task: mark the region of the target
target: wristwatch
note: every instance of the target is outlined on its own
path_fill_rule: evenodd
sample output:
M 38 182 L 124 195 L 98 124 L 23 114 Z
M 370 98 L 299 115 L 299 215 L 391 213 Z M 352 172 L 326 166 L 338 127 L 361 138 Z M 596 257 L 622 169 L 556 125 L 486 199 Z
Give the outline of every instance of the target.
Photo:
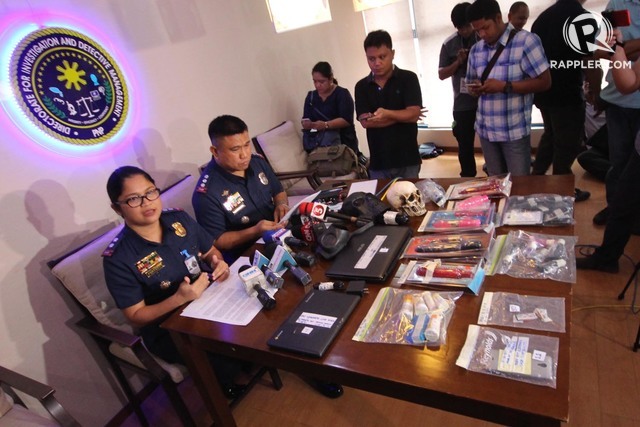
M 512 83 L 510 81 L 506 81 L 505 85 L 503 89 L 503 93 L 508 94 L 512 93 L 513 89 Z

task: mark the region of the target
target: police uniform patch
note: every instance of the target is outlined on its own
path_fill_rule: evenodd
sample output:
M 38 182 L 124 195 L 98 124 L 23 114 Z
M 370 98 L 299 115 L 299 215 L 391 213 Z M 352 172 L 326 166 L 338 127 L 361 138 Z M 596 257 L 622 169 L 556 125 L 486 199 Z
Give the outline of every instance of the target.
M 226 200 L 223 204 L 226 210 L 235 214 L 236 214 L 245 207 L 244 200 L 240 194 L 241 193 L 237 192 L 232 195 L 228 196 Z
M 265 173 L 264 172 L 260 172 L 258 176 L 260 181 L 263 185 L 268 185 L 269 181 Z
M 201 177 L 201 178 L 197 186 L 195 191 L 201 193 L 207 193 L 208 186 L 209 176 L 210 175 L 206 174 Z
M 175 222 L 171 225 L 174 230 L 175 230 L 175 234 L 180 237 L 185 237 L 187 234 L 186 230 L 183 225 L 179 222 Z
M 122 234 L 123 231 L 120 231 L 109 244 L 102 254 L 103 257 L 111 257 L 114 253 L 116 249 L 116 247 L 118 243 L 121 238 Z
M 165 267 L 162 257 L 155 251 L 140 260 L 136 262 L 136 267 L 140 273 L 144 275 L 148 278 L 152 276 Z

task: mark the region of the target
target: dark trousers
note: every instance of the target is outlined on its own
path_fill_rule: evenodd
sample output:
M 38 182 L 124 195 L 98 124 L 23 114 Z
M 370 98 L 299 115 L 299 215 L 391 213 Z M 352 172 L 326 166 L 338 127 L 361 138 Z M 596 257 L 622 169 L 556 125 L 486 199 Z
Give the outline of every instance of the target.
M 609 205 L 609 214 L 602 244 L 595 251 L 596 258 L 604 263 L 612 263 L 617 262 L 624 252 L 625 247 L 630 237 L 632 229 L 640 215 L 640 156 L 634 148 L 630 154 L 628 160 L 619 177 L 617 190 Z
M 455 124 L 452 130 L 455 137 L 458 143 L 458 157 L 461 168 L 460 177 L 475 177 L 477 172 L 476 167 L 474 148 L 475 133 L 474 126 L 476 115 L 476 110 L 468 111 L 453 111 L 453 115 Z
M 640 129 L 640 109 L 626 108 L 617 106 L 613 104 L 609 104 L 606 111 L 606 118 L 608 131 L 609 157 L 611 164 L 611 168 L 607 174 L 606 179 L 606 192 L 607 204 L 610 205 L 615 197 L 618 187 L 618 180 L 629 159 L 631 153 L 634 149 L 634 142 L 637 134 Z
M 578 105 L 544 107 L 540 108 L 544 124 L 544 131 L 539 143 L 536 156 L 533 164 L 532 175 L 544 175 L 551 165 L 553 175 L 572 174 L 571 166 L 580 151 L 584 135 L 585 103 Z

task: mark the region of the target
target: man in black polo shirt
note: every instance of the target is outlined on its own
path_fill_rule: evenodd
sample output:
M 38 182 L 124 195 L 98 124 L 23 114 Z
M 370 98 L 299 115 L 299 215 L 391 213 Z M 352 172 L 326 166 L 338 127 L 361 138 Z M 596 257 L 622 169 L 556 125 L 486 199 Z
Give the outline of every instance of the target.
M 532 25 L 532 32 L 540 37 L 546 55 L 551 65 L 550 69 L 552 84 L 549 90 L 535 94 L 534 103 L 540 109 L 544 124 L 544 132 L 540 140 L 532 171 L 533 175 L 544 175 L 551 165 L 553 175 L 572 174 L 571 166 L 580 151 L 584 136 L 585 104 L 583 92 L 583 82 L 585 77 L 590 81 L 598 82 L 601 77 L 601 71 L 597 68 L 583 68 L 572 64 L 579 64 L 586 56 L 572 49 L 563 39 L 563 28 L 565 23 L 587 12 L 582 6 L 583 0 L 558 0 L 555 4 L 544 10 Z M 575 194 L 577 202 L 589 198 L 589 193 L 576 189 Z
M 403 177 L 404 178 L 418 178 L 421 164 L 417 141 L 417 122 L 422 115 L 422 99 L 420 86 L 416 74 L 410 71 L 400 69 L 393 65 L 394 52 L 390 35 L 386 31 L 378 30 L 368 34 L 364 42 L 364 48 L 371 73 L 355 85 L 355 107 L 358 120 L 367 131 L 367 138 L 370 151 L 370 177 L 374 179 Z

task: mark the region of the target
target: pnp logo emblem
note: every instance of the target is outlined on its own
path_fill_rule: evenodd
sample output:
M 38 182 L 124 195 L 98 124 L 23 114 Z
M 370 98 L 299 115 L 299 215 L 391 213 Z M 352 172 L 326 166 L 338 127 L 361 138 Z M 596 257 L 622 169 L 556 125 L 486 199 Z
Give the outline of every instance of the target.
M 32 32 L 21 40 L 12 54 L 10 72 L 18 103 L 31 122 L 48 134 L 59 140 L 78 145 L 92 145 L 105 141 L 114 136 L 126 120 L 128 108 L 128 93 L 124 76 L 108 52 L 91 39 L 75 31 L 62 28 L 44 28 Z
M 572 19 L 567 19 L 563 26 L 563 36 L 565 43 L 575 51 L 584 55 L 589 55 L 597 50 L 612 51 L 608 44 L 612 37 L 612 24 L 598 13 L 589 11 L 578 16 Z

